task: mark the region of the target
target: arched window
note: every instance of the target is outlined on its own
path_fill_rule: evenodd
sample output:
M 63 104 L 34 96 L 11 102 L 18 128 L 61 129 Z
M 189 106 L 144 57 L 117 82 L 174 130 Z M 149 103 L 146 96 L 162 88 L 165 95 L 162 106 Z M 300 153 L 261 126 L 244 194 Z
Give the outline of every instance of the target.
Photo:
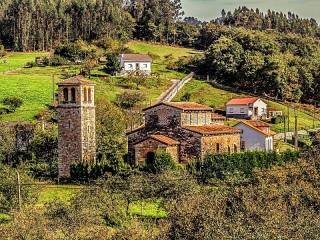
M 76 102 L 76 92 L 75 88 L 71 88 L 71 100 L 72 102 Z
M 234 152 L 237 153 L 238 152 L 237 147 L 236 143 L 235 145 L 234 143 Z
M 91 92 L 91 88 L 88 88 L 88 101 L 90 102 L 92 101 L 91 97 L 92 99 Z
M 216 143 L 216 153 L 219 153 L 220 151 L 220 144 L 218 143 Z
M 88 100 L 88 96 L 87 89 L 85 86 L 84 91 L 84 101 L 87 102 Z
M 64 102 L 68 102 L 68 98 L 69 100 L 68 95 L 68 88 L 64 88 L 63 91 Z
M 228 144 L 228 152 L 230 155 L 231 151 L 231 148 Z

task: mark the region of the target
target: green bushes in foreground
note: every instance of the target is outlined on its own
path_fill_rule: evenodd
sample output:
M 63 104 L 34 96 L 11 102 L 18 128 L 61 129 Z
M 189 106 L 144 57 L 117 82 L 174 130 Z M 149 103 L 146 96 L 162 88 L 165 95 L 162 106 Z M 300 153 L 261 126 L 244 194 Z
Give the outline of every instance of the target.
M 225 179 L 232 174 L 239 174 L 246 178 L 252 177 L 253 172 L 255 168 L 269 169 L 273 165 L 282 165 L 288 162 L 292 162 L 297 160 L 299 156 L 299 152 L 293 151 L 287 151 L 282 153 L 278 153 L 274 151 L 268 152 L 256 151 L 251 152 L 246 152 L 230 154 L 219 154 L 209 155 L 205 157 L 203 161 L 197 161 L 190 163 L 187 167 L 189 171 L 205 180 L 211 178 Z

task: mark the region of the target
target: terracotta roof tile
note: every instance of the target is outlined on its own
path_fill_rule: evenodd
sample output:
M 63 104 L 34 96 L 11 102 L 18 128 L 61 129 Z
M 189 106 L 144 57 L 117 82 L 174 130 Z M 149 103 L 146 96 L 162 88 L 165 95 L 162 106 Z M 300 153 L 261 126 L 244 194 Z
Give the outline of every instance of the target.
M 168 145 L 177 145 L 181 143 L 175 140 L 170 138 L 163 135 L 150 135 L 149 137 L 164 143 Z
M 213 109 L 204 105 L 193 102 L 162 102 L 151 106 L 144 109 L 145 110 L 158 106 L 162 104 L 173 107 L 183 110 L 196 111 L 212 111 Z
M 227 119 L 223 116 L 218 114 L 213 113 L 211 116 L 211 119 L 216 120 L 224 120 Z
M 185 129 L 202 134 L 207 135 L 205 134 L 211 135 L 222 134 L 226 134 L 241 133 L 241 130 L 238 129 L 233 127 L 221 125 L 217 126 L 188 126 L 182 127 Z
M 242 123 L 254 130 L 258 132 L 263 134 L 264 135 L 270 137 L 268 136 L 272 136 L 276 135 L 276 133 L 270 130 L 270 132 L 268 133 L 262 130 L 257 127 L 254 126 L 249 123 L 247 122 L 249 121 L 243 121 L 239 123 L 235 125 L 235 126 Z
M 81 75 L 77 75 L 77 76 L 72 77 L 62 81 L 57 84 L 60 85 L 94 85 L 96 84 L 92 81 L 90 81 L 86 79 L 82 76 Z
M 255 127 L 270 127 L 271 125 L 265 122 L 258 120 L 248 120 L 244 121 L 251 125 Z
M 148 61 L 146 62 L 152 61 L 152 58 L 147 54 L 121 54 L 120 57 L 121 57 L 126 61 Z
M 267 111 L 282 111 L 276 108 L 270 108 L 272 107 L 268 108 L 267 107 Z
M 260 98 L 236 98 L 231 100 L 225 105 L 238 105 L 251 104 L 257 101 Z

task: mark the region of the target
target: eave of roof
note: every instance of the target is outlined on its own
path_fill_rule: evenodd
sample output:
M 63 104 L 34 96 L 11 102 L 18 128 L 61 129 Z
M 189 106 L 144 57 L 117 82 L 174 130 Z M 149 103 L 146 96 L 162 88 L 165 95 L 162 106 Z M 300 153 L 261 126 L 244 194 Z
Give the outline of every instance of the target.
M 76 85 L 87 85 L 94 86 L 96 85 L 95 82 L 85 79 L 83 76 L 79 75 L 72 77 L 57 83 L 58 86 L 63 86 L 67 85 L 65 86 Z
M 131 135 L 129 134 L 134 133 L 141 130 L 145 128 L 145 125 L 141 125 L 143 126 L 139 126 L 138 128 L 134 129 L 133 130 L 126 133 L 126 135 Z
M 232 134 L 236 134 L 241 133 L 241 130 L 238 129 L 233 127 L 222 125 L 218 125 L 214 126 L 183 126 L 182 128 L 190 131 L 198 133 L 204 135 L 217 135 Z
M 152 60 L 152 58 L 147 54 L 121 54 L 120 56 L 124 61 L 141 62 L 151 62 Z
M 276 133 L 275 132 L 270 130 L 270 132 L 268 133 L 256 127 L 251 125 L 245 121 L 240 121 L 242 122 L 237 123 L 234 127 L 242 123 L 243 124 L 258 132 L 259 133 L 263 134 L 263 135 L 268 137 L 276 135 Z
M 143 111 L 145 111 L 152 108 L 162 105 L 166 105 L 172 107 L 182 110 L 189 111 L 212 111 L 213 109 L 204 105 L 192 102 L 161 102 L 143 109 Z
M 245 105 L 252 104 L 261 98 L 234 98 L 236 99 L 232 99 L 227 103 L 225 104 L 227 105 Z

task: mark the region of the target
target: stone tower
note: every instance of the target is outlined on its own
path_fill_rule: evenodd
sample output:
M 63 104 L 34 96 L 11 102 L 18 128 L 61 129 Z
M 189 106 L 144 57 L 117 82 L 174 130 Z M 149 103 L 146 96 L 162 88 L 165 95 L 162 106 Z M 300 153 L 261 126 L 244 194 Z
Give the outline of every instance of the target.
M 94 93 L 94 89 L 95 83 L 87 80 L 80 76 L 76 76 L 58 83 L 58 138 L 59 160 L 58 166 L 59 168 L 59 178 L 70 178 L 70 167 L 72 163 L 85 162 L 91 163 L 95 162 L 96 151 L 95 138 L 95 116 Z

